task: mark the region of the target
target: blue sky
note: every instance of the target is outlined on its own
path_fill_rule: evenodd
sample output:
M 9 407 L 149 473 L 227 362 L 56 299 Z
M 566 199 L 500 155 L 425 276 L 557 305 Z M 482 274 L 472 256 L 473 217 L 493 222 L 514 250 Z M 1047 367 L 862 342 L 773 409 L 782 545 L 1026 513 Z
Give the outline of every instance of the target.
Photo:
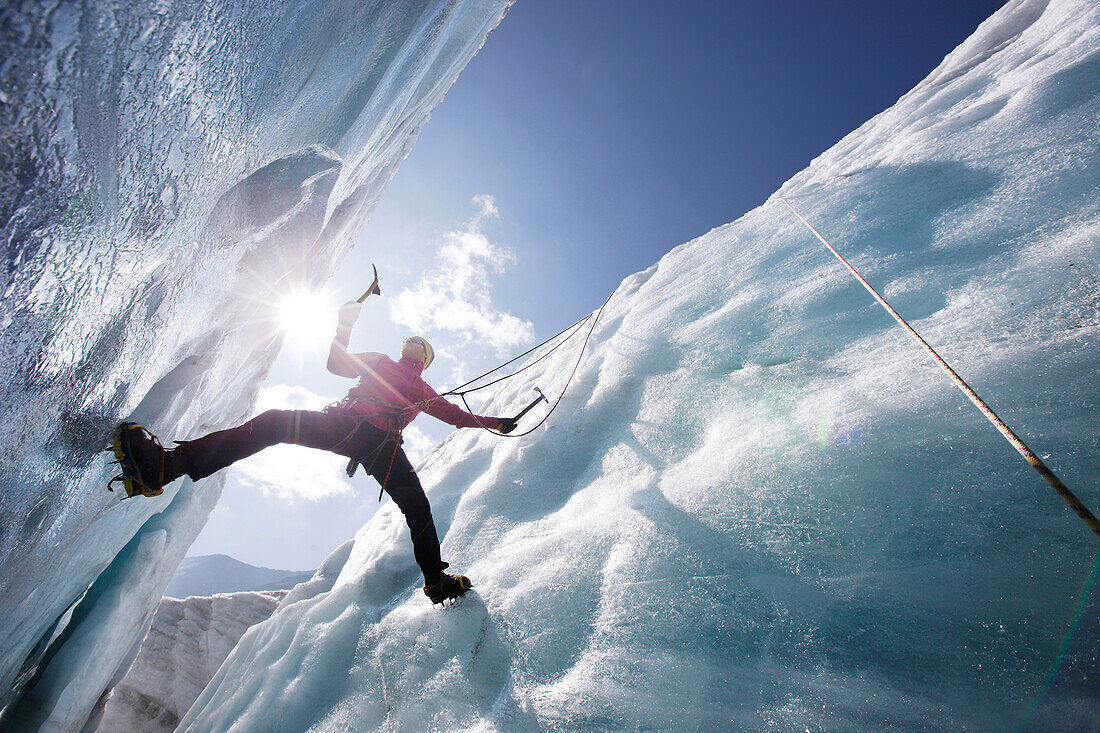
M 422 330 L 442 356 L 424 377 L 440 391 L 567 325 L 600 304 L 624 277 L 650 266 L 673 247 L 740 217 L 854 128 L 897 101 L 1003 3 L 982 1 L 680 2 L 585 0 L 519 0 L 436 110 L 329 287 L 332 322 L 317 326 L 312 339 L 290 339 L 268 380 L 264 404 L 313 407 L 319 397 L 341 398 L 352 383 L 323 372 L 337 303 L 359 296 L 370 280 L 370 263 L 379 265 L 384 298 L 369 300 L 351 341 L 353 349 L 395 353 L 401 337 Z M 221 503 L 189 554 L 225 553 L 254 564 L 293 569 L 311 567 L 355 532 L 376 507 L 377 486 L 362 476 L 341 485 L 338 458 L 275 447 L 231 474 Z M 471 280 L 455 304 L 476 314 L 482 325 L 443 324 L 439 312 L 423 308 L 435 293 L 452 292 L 456 273 Z M 424 415 L 406 435 L 413 454 L 447 434 L 450 428 Z M 296 471 L 301 472 L 278 486 L 273 478 Z
M 493 194 L 501 213 L 500 238 L 517 252 L 521 264 L 496 286 L 500 302 L 524 311 L 544 332 L 597 304 L 625 276 L 650 266 L 671 248 L 735 219 L 761 202 L 814 157 L 907 92 L 1002 3 L 980 2 L 613 2 L 520 0 L 461 76 L 433 117 L 384 198 L 356 253 L 365 257 L 402 219 L 417 220 L 430 231 L 444 229 L 469 216 L 469 200 L 476 194 Z

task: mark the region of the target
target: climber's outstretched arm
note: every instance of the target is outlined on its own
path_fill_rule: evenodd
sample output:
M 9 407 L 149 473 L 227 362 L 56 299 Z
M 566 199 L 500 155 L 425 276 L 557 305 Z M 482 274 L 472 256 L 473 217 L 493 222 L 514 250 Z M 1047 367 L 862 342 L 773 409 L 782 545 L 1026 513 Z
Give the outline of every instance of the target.
M 354 324 L 361 308 L 361 303 L 353 301 L 341 306 L 339 313 L 339 321 L 336 334 L 331 345 L 326 370 L 338 376 L 350 378 L 360 377 L 362 360 L 359 355 L 349 353 L 347 349 Z

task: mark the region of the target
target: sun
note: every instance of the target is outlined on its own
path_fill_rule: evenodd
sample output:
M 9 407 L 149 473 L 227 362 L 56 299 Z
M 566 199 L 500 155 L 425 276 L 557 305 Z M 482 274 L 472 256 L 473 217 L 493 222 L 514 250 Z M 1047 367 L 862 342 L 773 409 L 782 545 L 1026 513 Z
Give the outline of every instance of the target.
M 303 290 L 292 290 L 281 299 L 276 308 L 276 324 L 289 340 L 302 344 L 324 340 L 331 336 L 328 332 L 334 309 L 331 299 L 323 292 Z

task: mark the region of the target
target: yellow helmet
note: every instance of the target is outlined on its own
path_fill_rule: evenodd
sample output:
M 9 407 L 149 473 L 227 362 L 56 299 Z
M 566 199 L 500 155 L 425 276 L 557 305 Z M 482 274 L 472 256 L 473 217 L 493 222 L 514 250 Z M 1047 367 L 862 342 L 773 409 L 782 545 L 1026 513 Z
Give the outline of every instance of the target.
M 403 354 L 407 344 L 413 343 L 422 346 L 425 352 L 425 360 L 423 366 L 424 370 L 431 364 L 434 359 L 434 351 L 431 345 L 422 336 L 413 336 L 404 340 L 402 347 Z

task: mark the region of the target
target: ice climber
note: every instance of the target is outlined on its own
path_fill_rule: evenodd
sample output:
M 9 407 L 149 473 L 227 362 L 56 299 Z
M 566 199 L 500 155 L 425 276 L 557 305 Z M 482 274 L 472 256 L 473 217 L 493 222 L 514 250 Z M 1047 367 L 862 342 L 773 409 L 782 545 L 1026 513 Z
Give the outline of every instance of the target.
M 349 458 L 349 476 L 359 463 L 374 477 L 403 513 L 412 536 L 414 556 L 424 576 L 424 592 L 435 604 L 460 596 L 472 585 L 467 577 L 443 572 L 449 565 L 441 559 L 439 539 L 425 492 L 402 447 L 401 431 L 422 411 L 457 427 L 491 427 L 507 434 L 515 428 L 515 419 L 472 415 L 443 399 L 420 376 L 433 359 L 433 350 L 426 340 L 416 335 L 405 340 L 397 362 L 380 353 L 347 353 L 349 338 L 361 307 L 362 299 L 341 306 L 337 331 L 331 346 L 327 367 L 334 375 L 360 380 L 345 399 L 320 411 L 270 409 L 241 425 L 177 444 L 173 450 L 165 450 L 151 432 L 136 423 L 122 422 L 112 447 L 122 466 L 122 478 L 129 494 L 160 495 L 165 485 L 186 474 L 193 480 L 200 480 L 264 448 L 285 442 L 333 452 Z M 367 294 L 378 293 L 377 278 Z

